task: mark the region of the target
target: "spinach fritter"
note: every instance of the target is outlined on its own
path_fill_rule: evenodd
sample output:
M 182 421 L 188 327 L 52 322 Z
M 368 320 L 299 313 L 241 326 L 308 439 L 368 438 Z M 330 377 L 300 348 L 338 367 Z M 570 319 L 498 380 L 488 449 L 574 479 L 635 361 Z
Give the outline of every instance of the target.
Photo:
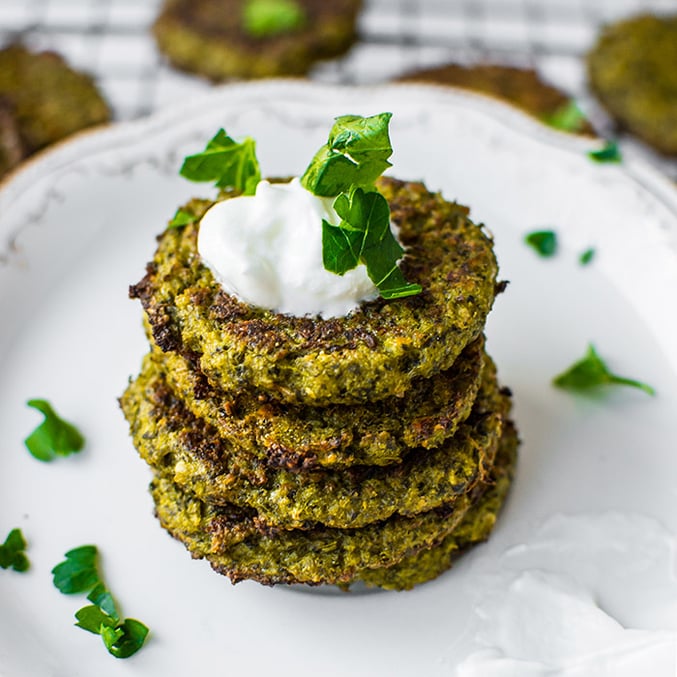
M 201 261 L 196 248 L 198 225 L 166 230 L 160 237 L 158 250 L 142 281 L 130 288 L 130 295 L 140 299 L 146 311 L 155 342 L 163 351 L 173 351 L 199 360 L 200 368 L 215 387 L 254 390 L 280 401 L 318 406 L 372 402 L 389 397 L 404 397 L 416 379 L 427 378 L 451 367 L 466 345 L 480 336 L 497 290 L 497 266 L 490 237 L 468 218 L 468 209 L 428 191 L 423 185 L 383 178 L 378 186 L 390 204 L 392 221 L 399 227 L 399 236 L 408 251 L 400 264 L 406 279 L 423 287 L 422 294 L 389 302 L 381 298 L 361 305 L 357 310 L 342 318 L 294 317 L 251 306 L 225 293 Z M 183 209 L 200 216 L 211 203 L 195 200 Z
M 570 103 L 570 97 L 552 85 L 545 82 L 535 70 L 498 64 L 477 64 L 466 66 L 458 64 L 448 64 L 406 74 L 398 80 L 405 82 L 417 82 L 447 85 L 471 90 L 507 101 L 542 121 L 549 121 Z M 582 119 L 575 132 L 588 135 L 594 135 L 594 131 L 588 120 Z
M 451 567 L 458 556 L 471 547 L 487 539 L 492 531 L 509 490 L 512 481 L 517 455 L 518 438 L 514 428 L 510 423 L 504 432 L 496 464 L 492 470 L 491 484 L 475 505 L 471 506 L 464 516 L 461 522 L 440 544 L 407 557 L 394 566 L 361 571 L 355 579 L 371 585 L 390 590 L 408 590 L 419 584 L 433 579 Z
M 254 78 L 305 74 L 318 60 L 336 57 L 346 52 L 356 40 L 356 19 L 361 6 L 361 0 L 297 0 L 305 13 L 305 21 L 296 29 L 258 37 L 244 31 L 243 16 L 245 0 L 165 0 L 162 10 L 153 27 L 153 33 L 160 49 L 175 67 L 205 76 L 215 81 L 233 78 Z
M 0 95 L 11 102 L 21 137 L 27 153 L 32 153 L 48 145 L 60 140 L 81 129 L 108 121 L 110 113 L 107 105 L 90 77 L 69 67 L 61 56 L 53 52 L 33 53 L 21 45 L 15 44 L 0 50 Z
M 228 576 L 234 583 L 244 579 L 253 579 L 268 585 L 279 583 L 334 584 L 346 585 L 359 580 L 393 589 L 407 588 L 436 576 L 451 564 L 458 549 L 485 538 L 507 493 L 515 459 L 516 437 L 512 426 L 507 426 L 497 461 L 489 478 L 473 492 L 462 495 L 451 505 L 411 517 L 397 517 L 358 529 L 335 529 L 320 527 L 307 531 L 270 529 L 259 524 L 256 514 L 231 506 L 219 507 L 202 502 L 187 490 L 182 490 L 169 480 L 156 478 L 151 485 L 157 515 L 163 527 L 184 544 L 195 558 L 206 558 L 215 570 Z
M 122 397 L 121 404 L 130 426 L 135 445 L 141 456 L 163 476 L 192 491 L 201 499 L 214 503 L 226 503 L 255 508 L 267 524 L 289 528 L 304 528 L 315 523 L 341 528 L 353 528 L 388 518 L 393 514 L 412 515 L 435 508 L 466 492 L 484 478 L 493 461 L 503 425 L 510 408 L 510 398 L 497 387 L 494 365 L 488 365 L 471 417 L 460 425 L 454 437 L 435 450 L 413 450 L 398 464 L 383 467 L 357 466 L 340 470 L 305 470 L 298 472 L 272 467 L 224 441 L 212 427 L 189 413 L 161 376 L 151 370 L 143 372 Z
M 600 101 L 619 125 L 665 154 L 677 154 L 677 15 L 667 16 L 641 15 L 612 24 L 603 29 L 596 44 L 590 52 L 587 61 L 590 84 Z
M 9 171 L 19 164 L 26 154 L 26 150 L 21 139 L 18 122 L 14 113 L 14 108 L 10 101 L 5 97 L 0 97 L 0 178 Z
M 192 414 L 213 426 L 224 440 L 246 452 L 264 458 L 268 463 L 292 469 L 357 465 L 386 465 L 399 461 L 406 452 L 415 447 L 434 448 L 443 443 L 469 415 L 480 385 L 484 357 L 482 336 L 466 348 L 450 369 L 430 379 L 416 379 L 405 398 L 389 398 L 365 405 L 313 407 L 284 404 L 243 391 L 233 392 L 226 386 L 225 393 L 212 387 L 197 367 L 175 353 L 163 353 L 156 348 L 145 360 L 143 370 L 154 370 L 162 374 L 171 388 Z

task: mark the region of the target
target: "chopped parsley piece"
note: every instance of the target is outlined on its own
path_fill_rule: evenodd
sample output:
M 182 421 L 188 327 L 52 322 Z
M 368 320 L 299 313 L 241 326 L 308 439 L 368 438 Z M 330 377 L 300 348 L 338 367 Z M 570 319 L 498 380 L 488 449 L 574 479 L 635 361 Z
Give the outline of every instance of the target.
M 64 594 L 73 594 L 85 592 L 94 588 L 100 581 L 97 566 L 97 548 L 91 544 L 68 551 L 65 555 L 66 559 L 52 569 L 54 585 Z
M 655 395 L 655 390 L 650 386 L 639 381 L 615 375 L 609 371 L 608 367 L 595 350 L 594 346 L 590 343 L 587 353 L 584 358 L 574 364 L 567 370 L 553 379 L 553 384 L 558 387 L 575 391 L 587 391 L 603 385 L 623 385 L 640 389 L 650 395 Z
M 588 152 L 589 157 L 596 162 L 601 163 L 618 163 L 622 162 L 622 155 L 617 143 L 613 141 L 607 141 L 602 149 Z
M 3 544 L 0 545 L 0 568 L 5 569 L 10 568 L 18 572 L 23 572 L 27 571 L 30 565 L 29 561 L 24 551 L 27 547 L 25 539 L 20 529 L 12 529 L 9 533 Z
M 316 195 L 324 197 L 336 197 L 334 208 L 341 220 L 338 226 L 323 220 L 322 229 L 323 262 L 326 270 L 341 275 L 361 264 L 365 265 L 369 276 L 383 298 L 392 299 L 418 294 L 422 289 L 420 285 L 407 282 L 397 264 L 405 252 L 393 234 L 390 225 L 390 210 L 387 201 L 375 187 L 375 181 L 391 165 L 389 161 L 392 151 L 388 128 L 392 113 L 382 113 L 371 117 L 348 115 L 337 118 L 329 134 L 328 142 L 316 154 L 301 179 L 302 186 Z
M 36 459 L 47 462 L 52 460 L 58 456 L 66 456 L 79 451 L 83 448 L 85 441 L 80 432 L 71 424 L 60 418 L 49 403 L 45 400 L 39 399 L 32 399 L 27 402 L 28 406 L 36 409 L 44 415 L 45 419 L 25 440 L 25 444 L 29 451 Z
M 168 228 L 179 228 L 193 223 L 197 220 L 195 215 L 189 213 L 179 208 L 175 214 L 172 220 L 168 223 Z
M 294 0 L 247 0 L 244 6 L 242 15 L 243 27 L 246 33 L 255 38 L 261 38 L 270 37 L 286 33 L 291 33 L 301 28 L 306 24 L 307 18 L 304 8 Z
M 558 245 L 556 232 L 550 230 L 544 230 L 540 231 L 535 231 L 530 233 L 525 236 L 525 242 L 529 245 L 542 257 L 551 257 L 555 255 Z
M 98 555 L 97 548 L 92 545 L 86 545 L 66 552 L 65 560 L 53 568 L 54 584 L 64 595 L 90 591 L 86 598 L 93 603 L 78 610 L 75 615 L 77 621 L 75 625 L 89 632 L 100 635 L 109 653 L 118 658 L 126 658 L 134 654 L 142 647 L 149 632 L 144 624 L 134 619 L 121 619 L 112 596 L 100 578 L 97 561 Z
M 386 199 L 377 191 L 366 192 L 361 188 L 356 188 L 350 195 L 342 194 L 338 196 L 333 206 L 342 220 L 338 227 L 323 220 L 323 260 L 325 268 L 331 272 L 341 275 L 361 263 L 366 266 L 368 275 L 384 298 L 389 299 L 402 297 L 420 293 L 421 285 L 407 283 L 396 263 L 402 257 L 404 250 L 394 237 L 390 227 L 390 211 Z
M 578 105 L 574 100 L 570 100 L 561 106 L 551 115 L 545 119 L 546 123 L 552 127 L 565 132 L 576 132 L 581 130 L 585 125 L 585 117 Z
M 216 135 L 209 141 L 204 151 L 185 158 L 179 174 L 192 181 L 201 182 L 214 181 L 218 188 L 233 188 L 245 195 L 253 195 L 261 178 L 260 169 L 256 154 L 256 148 L 255 141 L 247 136 L 240 144 L 225 133 L 221 128 Z
M 374 182 L 391 164 L 388 160 L 392 153 L 388 127 L 392 114 L 388 112 L 369 117 L 347 115 L 336 118 L 327 142 L 316 154 L 301 179 L 302 185 L 313 194 L 325 197 L 334 197 L 350 191 L 352 187 L 373 188 Z
M 583 252 L 579 257 L 579 263 L 582 265 L 588 265 L 594 258 L 596 252 L 594 248 L 589 248 Z

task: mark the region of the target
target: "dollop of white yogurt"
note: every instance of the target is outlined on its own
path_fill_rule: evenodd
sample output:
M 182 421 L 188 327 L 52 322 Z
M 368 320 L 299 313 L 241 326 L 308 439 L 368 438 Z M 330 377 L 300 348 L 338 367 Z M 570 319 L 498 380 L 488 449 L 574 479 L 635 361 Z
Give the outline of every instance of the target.
M 332 206 L 333 198 L 323 198 L 313 195 L 302 186 L 298 177 L 290 182 L 272 184 L 264 180 L 258 184 L 255 195 L 237 197 L 217 203 L 206 212 L 201 221 L 198 239 L 198 251 L 203 261 L 226 292 L 245 302 L 281 313 L 299 316 L 309 315 L 327 318 L 343 316 L 358 307 L 361 302 L 376 298 L 379 293 L 362 265 L 340 276 L 325 270 L 322 258 L 322 219 L 336 225 L 341 221 Z

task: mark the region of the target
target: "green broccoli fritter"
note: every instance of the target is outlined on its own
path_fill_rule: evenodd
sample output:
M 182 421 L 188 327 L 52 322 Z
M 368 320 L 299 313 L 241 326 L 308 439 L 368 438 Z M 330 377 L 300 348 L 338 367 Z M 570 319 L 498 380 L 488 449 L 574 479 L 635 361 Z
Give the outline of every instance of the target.
M 153 33 L 160 49 L 175 67 L 205 76 L 215 81 L 233 78 L 255 78 L 305 74 L 318 60 L 336 57 L 346 52 L 356 40 L 356 19 L 362 4 L 360 0 L 296 0 L 304 19 L 289 29 L 262 34 L 246 30 L 245 13 L 247 0 L 165 0 L 164 6 L 153 27 Z
M 661 152 L 672 155 L 677 154 L 677 15 L 667 16 L 640 15 L 608 26 L 602 31 L 596 44 L 588 55 L 588 73 L 591 86 L 601 102 L 621 127 L 638 136 Z
M 390 204 L 392 221 L 399 227 L 399 235 L 407 250 L 401 264 L 406 279 L 423 287 L 421 295 L 390 301 L 379 299 L 364 304 L 345 317 L 326 319 L 283 315 L 247 304 L 225 293 L 197 254 L 197 225 L 168 230 L 160 236 L 159 247 L 145 277 L 130 289 L 131 296 L 141 299 L 152 329 L 153 340 L 162 350 L 177 352 L 191 358 L 216 388 L 253 391 L 280 401 L 317 406 L 373 402 L 389 397 L 404 397 L 416 379 L 428 378 L 450 368 L 466 346 L 480 336 L 497 290 L 497 268 L 491 238 L 468 218 L 468 209 L 427 191 L 422 184 L 381 178 L 378 186 Z M 196 200 L 184 208 L 200 216 L 212 203 Z

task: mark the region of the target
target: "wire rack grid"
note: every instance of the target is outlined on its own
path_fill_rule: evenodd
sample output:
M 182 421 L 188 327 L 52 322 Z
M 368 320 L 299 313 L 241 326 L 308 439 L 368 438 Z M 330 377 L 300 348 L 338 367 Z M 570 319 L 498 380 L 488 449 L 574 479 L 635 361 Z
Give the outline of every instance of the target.
M 476 0 L 367 0 L 360 21 L 360 40 L 353 50 L 342 59 L 317 66 L 309 76 L 314 79 L 332 83 L 365 84 L 386 81 L 407 72 L 451 61 L 468 63 L 480 60 L 532 66 L 574 96 L 585 97 L 584 73 L 581 59 L 594 40 L 601 24 L 641 11 L 668 11 L 677 9 L 676 0 Z M 61 52 L 72 65 L 95 75 L 118 120 L 139 118 L 175 101 L 205 91 L 210 85 L 205 80 L 174 71 L 164 60 L 156 48 L 149 29 L 160 8 L 161 0 L 3 0 L 0 4 L 0 44 L 19 39 L 36 49 L 52 49 Z

